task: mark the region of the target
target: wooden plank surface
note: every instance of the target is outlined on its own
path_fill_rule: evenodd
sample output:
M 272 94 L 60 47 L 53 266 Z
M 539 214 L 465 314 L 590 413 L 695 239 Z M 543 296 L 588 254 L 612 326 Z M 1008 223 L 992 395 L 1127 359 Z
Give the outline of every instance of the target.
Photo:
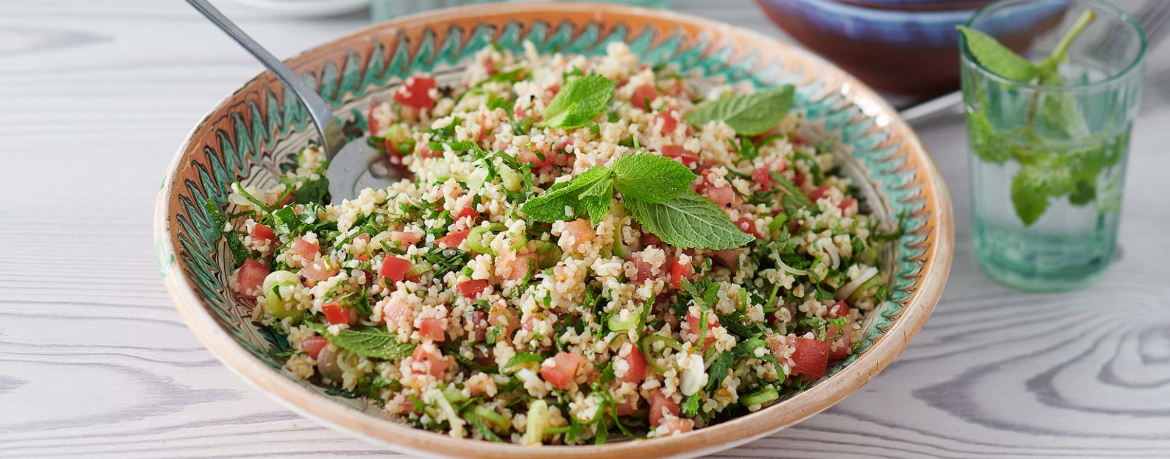
M 153 204 L 165 168 L 181 140 L 209 107 L 260 70 L 258 64 L 181 2 L 153 0 L 0 0 L 0 458 L 65 457 L 309 457 L 390 456 L 394 453 L 320 426 L 293 413 L 236 377 L 199 344 L 173 310 L 160 282 L 151 239 Z M 1028 295 L 994 284 L 974 266 L 968 224 L 965 129 L 959 119 L 937 122 L 920 130 L 946 177 L 957 209 L 956 253 L 949 286 L 932 319 L 899 359 L 864 388 L 829 410 L 791 429 L 714 457 L 1052 457 L 1170 457 L 1170 231 L 1170 179 L 1170 92 L 1164 82 L 1161 91 L 1151 91 L 1134 132 L 1121 231 L 1122 256 L 1098 284 L 1082 291 L 1055 295 Z M 311 21 L 279 19 L 220 2 L 259 41 L 283 57 L 368 23 L 363 15 Z M 750 2 L 677 1 L 680 10 L 781 36 Z M 1151 80 L 1166 80 L 1170 54 L 1165 47 L 1151 59 Z

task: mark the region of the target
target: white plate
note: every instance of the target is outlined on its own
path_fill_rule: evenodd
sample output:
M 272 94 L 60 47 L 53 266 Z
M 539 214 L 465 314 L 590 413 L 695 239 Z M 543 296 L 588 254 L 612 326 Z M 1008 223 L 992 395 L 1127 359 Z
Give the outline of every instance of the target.
M 370 0 L 234 0 L 235 2 L 283 16 L 288 17 L 321 17 L 336 16 L 356 12 L 368 7 Z

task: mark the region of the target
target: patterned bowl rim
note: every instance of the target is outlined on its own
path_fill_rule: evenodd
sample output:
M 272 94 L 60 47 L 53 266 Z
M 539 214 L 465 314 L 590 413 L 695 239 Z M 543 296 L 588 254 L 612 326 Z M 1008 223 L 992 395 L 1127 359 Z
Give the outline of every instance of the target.
M 953 213 L 949 195 L 940 173 L 917 135 L 878 94 L 846 73 L 811 53 L 752 31 L 722 23 L 674 12 L 606 4 L 568 3 L 522 3 L 481 5 L 433 11 L 374 25 L 319 45 L 287 60 L 291 64 L 309 60 L 351 40 L 379 31 L 418 25 L 438 25 L 452 20 L 522 13 L 544 12 L 600 18 L 605 14 L 691 26 L 762 43 L 778 51 L 840 75 L 852 103 L 871 117 L 884 116 L 889 122 L 885 127 L 905 142 L 910 163 L 926 172 L 921 182 L 926 210 L 931 214 L 927 239 L 934 243 L 921 258 L 923 265 L 917 282 L 898 318 L 859 358 L 811 388 L 769 408 L 682 435 L 643 441 L 618 442 L 600 445 L 528 447 L 452 437 L 371 416 L 319 395 L 259 361 L 233 338 L 198 297 L 190 281 L 174 256 L 169 199 L 173 192 L 176 177 L 197 132 L 235 97 L 235 92 L 216 104 L 185 138 L 168 168 L 155 208 L 154 237 L 167 292 L 181 316 L 200 341 L 233 372 L 294 411 L 336 429 L 397 449 L 430 456 L 511 459 L 556 455 L 563 458 L 635 457 L 639 458 L 690 457 L 728 449 L 781 430 L 825 410 L 865 384 L 894 360 L 923 326 L 941 296 L 949 272 L 953 250 Z M 246 88 L 264 78 L 264 71 L 240 87 Z

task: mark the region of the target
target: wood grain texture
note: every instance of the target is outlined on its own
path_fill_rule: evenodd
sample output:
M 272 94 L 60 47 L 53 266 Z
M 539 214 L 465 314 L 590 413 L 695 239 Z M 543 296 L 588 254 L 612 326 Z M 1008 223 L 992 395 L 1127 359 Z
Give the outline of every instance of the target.
M 174 149 L 207 108 L 259 71 L 259 65 L 181 2 L 150 0 L 0 1 L 0 286 L 0 458 L 65 457 L 344 457 L 395 454 L 317 425 L 288 410 L 234 376 L 200 345 L 173 310 L 160 282 L 150 237 L 154 198 Z M 1170 457 L 1170 255 L 1168 194 L 1170 99 L 1151 93 L 1134 132 L 1121 231 L 1122 256 L 1097 284 L 1078 292 L 1054 295 L 1027 295 L 995 284 L 974 265 L 968 223 L 965 128 L 954 120 L 944 120 L 919 130 L 947 179 L 956 207 L 956 256 L 947 290 L 932 319 L 897 361 L 859 391 L 828 411 L 785 431 L 715 457 L 899 458 L 1066 457 Z M 362 16 L 310 21 L 272 19 L 223 1 L 224 10 L 281 57 L 365 25 Z M 676 1 L 680 9 L 780 36 L 748 1 Z M 1163 47 L 1150 63 L 1152 77 L 1170 64 L 1170 48 Z

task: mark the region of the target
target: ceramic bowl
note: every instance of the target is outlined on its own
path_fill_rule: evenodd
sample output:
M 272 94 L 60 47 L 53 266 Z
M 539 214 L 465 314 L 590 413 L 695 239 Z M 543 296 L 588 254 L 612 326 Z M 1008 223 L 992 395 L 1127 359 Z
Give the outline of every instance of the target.
M 838 158 L 842 172 L 853 178 L 867 207 L 891 229 L 898 215 L 905 215 L 903 236 L 885 250 L 883 268 L 890 273 L 890 297 L 866 318 L 859 354 L 837 364 L 809 389 L 761 411 L 679 436 L 654 440 L 615 442 L 599 446 L 549 446 L 534 448 L 463 439 L 412 428 L 387 417 L 372 401 L 344 396 L 299 380 L 281 370 L 282 362 L 267 353 L 268 343 L 251 322 L 251 308 L 229 290 L 226 283 L 233 265 L 225 242 L 211 238 L 216 234 L 201 204 L 210 199 L 223 203 L 233 180 L 260 186 L 276 183 L 273 174 L 291 166 L 293 154 L 314 137 L 306 112 L 270 73 L 263 73 L 236 90 L 199 122 L 177 152 L 158 197 L 155 226 L 156 248 L 166 289 L 186 323 L 220 360 L 248 381 L 296 411 L 342 431 L 401 450 L 433 456 L 511 459 L 557 456 L 563 458 L 629 457 L 633 458 L 690 457 L 736 446 L 792 425 L 833 405 L 874 377 L 900 353 L 926 321 L 943 289 L 952 256 L 952 211 L 946 188 L 932 161 L 915 134 L 879 96 L 845 72 L 801 50 L 728 25 L 672 13 L 611 5 L 561 3 L 553 4 L 496 4 L 440 11 L 384 23 L 325 44 L 287 61 L 315 85 L 353 132 L 366 124 L 362 114 L 373 100 L 385 100 L 406 75 L 424 70 L 442 78 L 458 78 L 474 51 L 493 42 L 517 51 L 529 40 L 541 50 L 591 54 L 604 53 L 606 43 L 623 40 L 649 64 L 667 64 L 695 77 L 759 88 L 790 82 L 798 87 L 795 108 L 808 117 L 801 135 L 813 139 L 839 138 Z
M 926 96 L 957 90 L 959 85 L 959 58 L 957 25 L 965 23 L 980 6 L 992 2 L 980 0 L 864 0 L 756 0 L 760 6 L 775 24 L 808 48 L 835 63 L 877 89 L 892 94 Z M 1003 20 L 995 27 L 1003 31 L 1004 42 L 1015 49 L 1026 49 L 1032 38 L 1059 24 L 1063 7 L 1056 2 L 1040 2 L 1015 17 Z

